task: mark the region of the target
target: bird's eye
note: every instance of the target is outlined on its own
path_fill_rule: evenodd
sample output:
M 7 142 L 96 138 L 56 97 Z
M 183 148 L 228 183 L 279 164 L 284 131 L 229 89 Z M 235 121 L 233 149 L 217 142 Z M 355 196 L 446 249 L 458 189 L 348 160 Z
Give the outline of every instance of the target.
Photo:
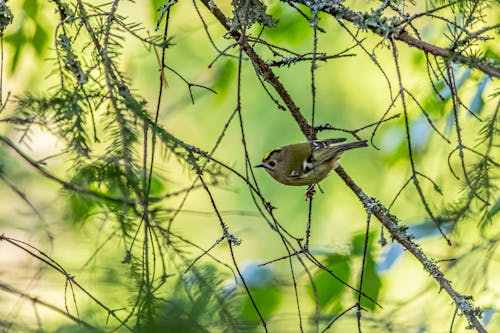
M 269 164 L 268 162 L 269 166 L 274 167 L 276 166 L 276 162 L 272 160 L 271 162 L 270 160 Z

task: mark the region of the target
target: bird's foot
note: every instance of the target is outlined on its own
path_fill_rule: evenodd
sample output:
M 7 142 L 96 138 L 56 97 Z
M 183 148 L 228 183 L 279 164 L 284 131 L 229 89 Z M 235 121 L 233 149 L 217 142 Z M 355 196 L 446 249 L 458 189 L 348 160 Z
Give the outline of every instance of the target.
M 316 192 L 314 185 L 309 185 L 305 193 L 306 201 L 311 200 Z

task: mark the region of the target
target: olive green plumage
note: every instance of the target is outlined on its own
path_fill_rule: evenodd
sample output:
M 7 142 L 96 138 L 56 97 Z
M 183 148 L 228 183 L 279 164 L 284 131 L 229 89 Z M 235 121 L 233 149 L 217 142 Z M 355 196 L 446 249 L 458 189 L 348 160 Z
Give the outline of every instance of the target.
M 367 141 L 363 140 L 349 143 L 339 144 L 340 142 L 344 142 L 346 138 L 334 138 L 336 139 L 317 140 L 310 142 L 301 143 L 289 145 L 272 150 L 263 156 L 262 163 L 256 166 L 264 168 L 276 181 L 286 185 L 299 186 L 312 185 L 322 180 L 333 170 L 338 167 L 338 161 L 341 156 L 343 151 L 367 146 Z

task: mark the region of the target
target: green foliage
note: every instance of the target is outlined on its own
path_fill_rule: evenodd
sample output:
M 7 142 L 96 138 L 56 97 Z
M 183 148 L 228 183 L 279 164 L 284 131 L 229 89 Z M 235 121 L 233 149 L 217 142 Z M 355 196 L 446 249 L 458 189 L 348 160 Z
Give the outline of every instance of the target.
M 363 271 L 363 278 L 362 291 L 373 299 L 377 301 L 382 285 L 382 281 L 376 270 L 376 261 L 372 253 L 372 249 L 376 244 L 375 240 L 377 236 L 377 232 L 371 232 L 369 235 L 368 241 L 365 245 L 365 234 L 361 234 L 355 235 L 352 239 L 352 254 L 358 257 L 363 257 L 364 247 L 367 246 L 367 249 Z M 376 310 L 377 306 L 373 301 L 368 299 L 365 297 L 361 297 L 361 304 L 364 309 Z M 357 284 L 357 288 L 359 291 L 359 281 Z
M 164 193 L 165 193 L 166 187 L 165 181 L 153 175 L 149 189 L 149 191 L 150 195 L 154 196 L 155 195 L 160 195 Z
M 14 72 L 17 68 L 21 56 L 26 50 L 27 46 L 32 45 L 38 56 L 42 56 L 47 48 L 49 41 L 49 34 L 46 30 L 46 27 L 41 24 L 42 21 L 39 16 L 39 7 L 36 1 L 26 0 L 23 3 L 21 15 L 17 17 L 17 20 L 25 23 L 19 25 L 16 31 L 10 31 L 4 38 L 6 42 L 12 45 L 14 52 L 10 68 L 11 72 Z M 1 31 L 12 21 L 12 15 L 6 4 L 2 4 L 0 10 L 0 14 L 4 18 Z M 31 24 L 34 26 L 34 33 L 29 32 L 26 27 Z
M 90 217 L 90 215 L 94 210 L 98 206 L 95 200 L 86 196 L 75 193 L 70 193 L 66 210 L 66 220 L 76 223 L 82 223 Z
M 234 81 L 236 67 L 234 61 L 228 59 L 223 61 L 215 67 L 216 71 L 215 76 L 214 89 L 217 91 L 228 91 Z M 222 94 L 218 94 L 216 98 L 223 99 L 226 97 Z
M 399 231 L 406 231 L 409 217 L 427 221 L 426 230 L 436 231 L 434 222 L 458 222 L 464 220 L 483 222 L 480 228 L 490 249 L 499 237 L 491 231 L 499 212 L 496 149 L 498 106 L 492 115 L 492 105 L 496 102 L 491 73 L 498 69 L 496 46 L 487 43 L 494 28 L 486 24 L 489 1 L 431 1 L 424 4 L 405 1 L 361 2 L 357 1 L 273 2 L 269 11 L 261 1 L 236 1 L 219 11 L 219 2 L 152 2 L 152 6 L 172 9 L 164 17 L 169 23 L 166 35 L 148 35 L 154 24 L 135 17 L 134 11 L 120 11 L 124 3 L 135 9 L 133 1 L 91 5 L 84 1 L 49 1 L 51 10 L 56 8 L 57 30 L 49 32 L 41 2 L 25 0 L 16 19 L 30 23 L 32 31 L 22 23 L 3 40 L 12 47 L 11 70 L 18 70 L 28 47 L 40 58 L 45 56 L 51 38 L 55 38 L 50 60 L 53 71 L 41 93 L 29 93 L 16 97 L 14 110 L 1 110 L 6 139 L 14 129 L 20 133 L 19 144 L 27 142 L 39 131 L 49 133 L 64 145 L 57 164 L 29 157 L 8 140 L 14 156 L 44 177 L 64 188 L 64 204 L 50 202 L 50 206 L 66 208 L 63 221 L 51 221 L 50 225 L 104 221 L 99 229 L 85 225 L 96 234 L 83 235 L 85 241 L 99 244 L 89 256 L 96 261 L 95 270 L 124 260 L 106 273 L 114 289 L 95 297 L 71 284 L 75 279 L 54 260 L 42 261 L 64 278 L 78 308 L 83 293 L 100 315 L 81 312 L 82 319 L 98 317 L 99 331 L 164 332 L 242 332 L 262 330 L 264 321 L 281 329 L 281 313 L 299 312 L 303 331 L 320 331 L 323 318 L 310 319 L 317 307 L 326 317 L 354 309 L 359 298 L 363 323 L 392 321 L 392 314 L 379 309 L 369 297 L 379 302 L 384 281 L 377 271 L 377 232 L 365 236 L 353 222 L 333 232 L 352 246 L 349 254 L 329 252 L 313 257 L 286 228 L 302 216 L 303 205 L 293 206 L 294 189 L 265 184 L 249 169 L 263 145 L 278 145 L 301 134 L 295 120 L 303 131 L 309 119 L 332 119 L 331 136 L 373 140 L 382 150 L 379 155 L 373 148 L 368 160 L 345 158 L 366 194 L 354 191 L 369 212 L 368 195 L 381 196 L 379 204 L 400 195 L 405 198 L 388 209 L 401 212 Z M 227 283 L 225 269 L 231 270 L 247 257 L 279 257 L 285 248 L 288 254 L 283 286 L 268 276 L 255 274 L 254 281 L 243 275 L 249 292 L 239 282 Z M 353 221 L 367 212 L 353 212 L 345 186 L 337 186 L 332 193 L 327 185 L 315 195 L 313 217 L 326 210 L 315 205 L 321 199 L 331 216 L 353 214 L 342 220 Z M 212 98 L 197 99 L 194 113 L 178 103 L 193 98 L 191 87 L 218 90 Z M 16 174 L 5 161 L 7 152 L 0 146 L 0 181 Z M 0 32 L 13 20 L 9 7 L 0 7 Z M 422 195 L 429 203 L 413 198 L 418 178 L 429 182 Z M 457 256 L 457 247 L 436 248 L 437 259 Z M 184 70 L 206 82 L 207 87 L 188 82 L 180 73 Z M 87 332 L 84 324 L 59 327 L 60 332 Z M 324 224 L 315 230 L 326 230 L 320 241 L 330 242 L 332 229 Z M 137 77 L 154 74 L 155 86 L 149 76 L 144 87 L 135 86 Z M 455 175 L 463 185 L 459 199 L 452 189 Z M 152 57 L 130 50 L 137 41 Z M 415 45 L 401 47 L 403 36 L 413 36 Z M 208 118 L 223 129 L 219 134 L 203 121 Z M 243 217 L 254 216 L 258 210 L 259 222 L 244 224 Z M 189 87 L 183 92 L 169 76 L 173 75 Z M 221 114 L 221 104 L 233 115 L 226 121 Z M 444 194 L 441 204 L 427 188 Z M 293 111 L 283 112 L 268 115 L 269 107 Z M 353 60 L 335 60 L 352 50 Z M 238 180 L 219 186 L 227 174 Z M 433 150 L 435 136 L 446 148 Z M 428 40 L 425 29 L 434 30 L 436 40 Z M 429 279 L 443 278 L 444 273 L 432 271 Z M 23 199 L 30 203 L 22 191 L 7 183 Z M 426 217 L 441 205 L 441 214 Z M 454 308 L 447 309 L 444 318 L 452 317 Z M 120 281 L 118 273 L 129 276 L 130 280 Z M 433 318 L 419 322 L 425 329 Z M 271 262 L 281 269 L 282 258 Z M 242 37 L 238 40 L 231 39 L 236 30 Z M 450 154 L 449 172 L 444 151 Z M 227 23 L 232 28 L 218 35 Z M 159 81 L 163 88 L 151 93 Z M 369 174 L 370 168 L 377 169 L 377 175 Z M 284 302 L 291 295 L 296 302 Z M 306 288 L 308 300 L 301 298 Z M 414 191 L 405 197 L 407 187 Z
M 485 220 L 490 222 L 494 220 L 493 219 L 498 212 L 500 212 L 500 198 L 497 198 L 497 199 L 488 212 Z
M 477 161 L 464 170 L 463 193 L 461 198 L 451 203 L 444 208 L 443 216 L 455 223 L 472 216 L 481 216 L 480 221 L 491 221 L 488 216 L 491 216 L 490 206 L 497 198 L 498 184 L 497 186 L 498 173 L 497 173 L 499 165 L 493 157 L 495 146 L 494 138 L 497 138 L 500 133 L 497 124 L 497 119 L 498 107 L 492 118 L 488 119 L 480 131 L 481 138 L 480 140 L 486 144 L 486 148 L 484 152 L 480 153 L 473 149 L 466 149 L 467 153 L 476 155 Z
M 309 24 L 306 20 L 297 20 L 293 14 L 293 10 L 289 8 L 276 4 L 270 6 L 270 11 L 271 15 L 279 20 L 279 24 L 273 29 L 268 29 L 264 30 L 264 34 L 269 41 L 275 43 L 285 43 L 297 46 L 304 43 L 303 31 L 308 28 Z
M 362 260 L 365 244 L 365 234 L 357 234 L 352 239 L 352 251 L 350 255 L 332 254 L 327 255 L 325 261 L 325 265 L 331 273 L 325 270 L 320 270 L 313 275 L 313 281 L 316 288 L 316 292 L 318 299 L 318 303 L 323 311 L 327 311 L 331 313 L 341 313 L 345 308 L 345 293 L 352 290 L 338 280 L 339 279 L 345 283 L 351 283 L 352 279 L 353 262 Z M 376 233 L 372 232 L 367 245 L 368 249 L 363 270 L 363 287 L 362 292 L 377 301 L 382 285 L 382 281 L 376 270 L 376 262 L 371 252 L 373 246 Z M 377 304 L 361 295 L 361 307 L 375 311 Z M 309 288 L 309 295 L 315 302 L 316 298 L 312 285 Z M 353 293 L 354 298 L 358 297 L 358 293 Z M 357 289 L 359 291 L 359 277 L 358 277 Z M 337 278 L 332 277 L 333 273 Z
M 317 289 L 318 304 L 322 308 L 332 312 L 339 312 L 343 307 L 343 301 L 342 296 L 345 291 L 348 290 L 346 286 L 332 277 L 331 274 L 324 270 L 318 270 L 313 277 L 313 282 Z M 351 261 L 350 257 L 346 255 L 333 254 L 328 256 L 325 261 L 325 266 L 335 274 L 340 279 L 345 282 L 349 282 L 351 273 Z M 311 285 L 309 291 L 310 298 L 315 302 L 316 295 Z
M 220 168 L 209 162 L 208 154 L 177 139 L 156 123 L 146 109 L 146 102 L 131 92 L 124 74 L 110 64 L 120 53 L 122 47 L 120 35 L 112 35 L 109 40 L 106 55 L 98 48 L 103 46 L 97 40 L 105 30 L 104 22 L 98 20 L 94 22 L 98 28 L 91 31 L 87 37 L 78 32 L 81 26 L 70 20 L 64 30 L 58 37 L 57 44 L 59 54 L 60 84 L 54 93 L 40 97 L 30 94 L 18 99 L 16 116 L 9 118 L 9 122 L 17 124 L 19 130 L 28 134 L 35 125 L 55 134 L 67 143 L 65 152 L 72 157 L 73 166 L 68 168 L 77 171 L 73 180 L 78 184 L 83 183 L 97 190 L 101 190 L 111 195 L 142 196 L 142 182 L 139 177 L 138 152 L 141 142 L 137 134 L 146 126 L 161 142 L 163 146 L 177 156 L 182 163 L 187 163 L 197 173 L 205 172 L 214 179 L 221 175 Z M 86 62 L 79 60 L 91 54 L 101 54 L 101 56 Z M 80 47 L 86 45 L 84 52 L 76 55 L 73 50 L 75 46 Z M 133 30 L 135 26 L 122 22 L 124 27 Z M 66 15 L 72 11 L 60 3 Z M 37 10 L 36 6 L 28 12 L 35 16 Z M 14 34 L 15 38 L 24 38 L 22 34 Z M 105 153 L 100 152 L 104 144 Z
M 276 311 L 280 305 L 283 294 L 283 290 L 276 286 L 268 285 L 270 286 L 254 287 L 250 287 L 250 293 L 263 317 L 266 319 L 270 318 Z M 252 302 L 248 297 L 244 297 L 242 301 L 241 312 L 241 316 L 244 320 L 248 320 L 256 326 L 259 324 L 259 317 Z
M 372 299 L 377 300 L 379 296 L 380 290 L 382 286 L 382 281 L 378 274 L 376 270 L 376 264 L 375 260 L 372 255 L 367 255 L 365 260 L 362 290 L 365 294 L 370 296 Z M 374 310 L 378 309 L 377 304 L 370 300 L 365 297 L 361 297 L 361 306 L 366 309 Z M 359 289 L 359 284 L 357 285 L 358 289 Z
M 74 91 L 62 90 L 49 98 L 43 97 L 39 98 L 29 94 L 18 102 L 18 115 L 16 119 L 18 124 L 23 124 L 23 131 L 28 132 L 32 126 L 37 125 L 44 127 L 48 130 L 54 127 L 57 129 L 58 135 L 67 142 L 67 153 L 74 154 L 84 157 L 89 157 L 89 150 L 88 135 L 86 129 L 86 123 L 87 113 L 84 105 L 88 100 L 86 97 L 79 94 Z
M 236 299 L 226 293 L 223 286 L 223 282 L 218 271 L 213 266 L 203 266 L 198 268 L 194 268 L 187 274 L 178 278 L 173 289 L 169 289 L 169 296 L 154 299 L 154 314 L 140 316 L 146 320 L 140 322 L 137 331 L 142 332 L 209 332 L 215 330 L 226 332 L 240 332 L 244 324 L 237 316 Z

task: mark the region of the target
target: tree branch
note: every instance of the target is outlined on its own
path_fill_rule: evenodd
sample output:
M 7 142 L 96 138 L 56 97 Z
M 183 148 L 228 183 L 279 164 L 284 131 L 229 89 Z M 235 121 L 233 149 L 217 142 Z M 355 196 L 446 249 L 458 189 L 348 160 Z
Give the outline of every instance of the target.
M 12 142 L 9 138 L 0 135 L 0 141 L 12 149 L 22 158 L 42 175 L 48 179 L 52 180 L 60 184 L 66 189 L 70 190 L 76 193 L 87 195 L 95 198 L 100 199 L 111 202 L 121 204 L 133 205 L 137 204 L 136 200 L 129 198 L 112 197 L 108 195 L 101 192 L 91 190 L 74 183 L 63 180 L 57 177 L 50 173 L 41 166 L 40 163 L 31 158 Z
M 453 300 L 457 307 L 468 320 L 473 327 L 479 332 L 487 332 L 478 319 L 483 315 L 480 308 L 474 306 L 471 296 L 462 295 L 453 288 L 450 281 L 445 278 L 443 273 L 438 265 L 424 253 L 420 247 L 413 240 L 413 236 L 407 232 L 408 227 L 404 225 L 400 225 L 397 217 L 391 214 L 387 208 L 376 199 L 368 196 L 363 191 L 345 171 L 340 165 L 336 170 L 336 172 L 350 189 L 352 190 L 363 204 L 382 224 L 389 232 L 393 240 L 395 240 L 400 244 L 420 262 L 428 273 L 438 282 L 440 289 L 444 289 Z
M 1 290 L 10 294 L 20 296 L 18 297 L 23 298 L 29 300 L 32 304 L 37 305 L 41 305 L 45 307 L 70 319 L 79 325 L 92 330 L 93 331 L 98 329 L 89 323 L 77 317 L 72 315 L 66 311 L 63 310 L 54 305 L 49 303 L 42 300 L 37 297 L 34 297 L 29 295 L 23 291 L 15 288 L 7 284 L 0 282 L 0 290 Z
M 330 15 L 339 20 L 346 20 L 350 22 L 361 29 L 367 29 L 380 36 L 386 38 L 390 37 L 411 46 L 438 57 L 465 65 L 479 70 L 493 77 L 500 78 L 500 68 L 486 63 L 486 61 L 474 56 L 465 56 L 451 49 L 441 47 L 428 43 L 410 35 L 405 29 L 399 26 L 401 24 L 391 24 L 386 22 L 393 22 L 402 21 L 397 18 L 393 20 L 381 16 L 374 13 L 365 13 L 352 11 L 336 1 L 317 3 L 312 3 L 306 0 L 286 0 L 313 8 L 316 5 L 317 9 Z
M 289 110 L 299 126 L 301 130 L 307 138 L 315 139 L 316 133 L 313 127 L 309 125 L 307 121 L 300 111 L 300 108 L 295 103 L 290 95 L 281 82 L 272 70 L 270 66 L 259 56 L 248 42 L 238 31 L 231 29 L 227 23 L 228 20 L 222 11 L 209 0 L 200 0 L 209 10 L 226 30 L 231 37 L 237 41 L 244 51 L 250 58 L 257 73 L 272 86 L 279 95 Z
M 421 263 L 423 267 L 438 283 L 441 289 L 444 289 L 454 301 L 457 307 L 467 318 L 470 324 L 480 333 L 487 332 L 479 321 L 482 311 L 472 303 L 472 297 L 462 295 L 453 289 L 451 282 L 447 280 L 437 264 L 425 254 L 419 246 L 412 240 L 413 236 L 407 232 L 407 227 L 403 225 L 399 225 L 397 217 L 391 214 L 387 208 L 376 199 L 368 197 L 364 192 L 341 167 L 337 167 L 336 172 L 370 212 L 379 220 L 390 233 L 392 237 L 399 243 Z M 278 78 L 247 41 L 243 39 L 240 33 L 231 29 L 227 24 L 227 19 L 220 9 L 209 0 L 200 0 L 225 28 L 228 32 L 240 45 L 252 62 L 256 72 L 272 85 L 283 100 L 305 136 L 308 138 L 315 138 L 315 130 L 309 125 L 297 106 Z M 321 10 L 326 11 L 329 7 L 325 7 Z M 336 8 L 341 5 L 332 5 Z M 355 13 L 357 16 L 362 14 Z
M 493 77 L 500 77 L 500 68 L 487 65 L 483 63 L 477 62 L 479 59 L 474 57 L 470 57 L 464 56 L 453 51 L 449 49 L 442 48 L 431 44 L 414 37 L 410 35 L 404 29 L 400 34 L 395 36 L 395 39 L 401 41 L 405 42 L 407 45 L 415 47 L 423 51 L 431 54 L 435 56 L 441 57 L 445 59 L 451 59 L 456 62 L 478 69 L 483 72 Z

